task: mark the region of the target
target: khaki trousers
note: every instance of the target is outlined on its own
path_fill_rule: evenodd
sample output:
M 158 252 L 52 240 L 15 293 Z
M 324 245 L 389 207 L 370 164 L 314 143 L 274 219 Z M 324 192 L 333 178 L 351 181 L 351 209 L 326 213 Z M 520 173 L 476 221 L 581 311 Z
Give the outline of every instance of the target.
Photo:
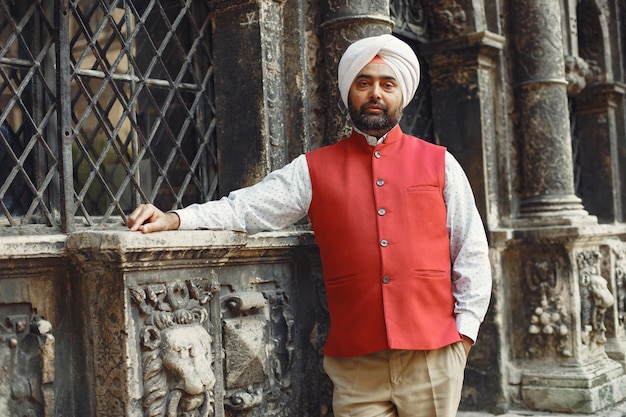
M 455 417 L 458 409 L 467 357 L 462 343 L 459 342 L 433 351 L 384 351 L 353 358 L 337 358 L 324 356 L 324 369 L 334 384 L 333 401 L 334 417 Z

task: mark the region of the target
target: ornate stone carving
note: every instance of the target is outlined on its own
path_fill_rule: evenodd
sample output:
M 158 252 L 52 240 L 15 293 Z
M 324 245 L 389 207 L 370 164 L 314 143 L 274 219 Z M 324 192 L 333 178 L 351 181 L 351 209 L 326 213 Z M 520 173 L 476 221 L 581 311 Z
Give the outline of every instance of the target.
M 250 410 L 255 410 L 255 415 L 276 415 L 284 405 L 284 394 L 289 393 L 290 379 L 288 374 L 293 362 L 292 327 L 294 323 L 283 292 L 279 291 L 250 292 L 234 292 L 223 296 L 220 300 L 222 315 L 225 356 L 225 407 L 233 415 L 249 415 Z M 263 410 L 269 406 L 273 411 Z
M 517 54 L 518 66 L 516 66 L 518 82 L 524 82 L 540 80 L 545 81 L 561 81 L 563 77 L 563 51 L 560 10 L 558 2 L 547 0 L 520 0 L 513 3 L 515 12 L 527 14 L 525 19 L 515 19 L 515 47 Z
M 579 199 L 574 193 L 573 162 L 570 134 L 567 88 L 564 70 L 564 52 L 562 39 L 559 3 L 548 0 L 520 0 L 512 3 L 512 13 L 527 18 L 514 20 L 514 43 L 516 51 L 517 104 L 520 116 L 518 123 L 519 134 L 522 199 L 520 206 L 521 217 L 534 218 L 537 222 L 570 223 L 589 219 Z
M 274 170 L 283 166 L 288 162 L 285 126 L 285 110 L 283 104 L 285 100 L 284 69 L 284 60 L 283 43 L 276 40 L 283 39 L 283 16 L 282 9 L 283 5 L 275 1 L 261 1 L 259 5 L 259 19 L 261 38 L 261 45 L 263 57 L 263 70 L 265 110 L 265 115 L 267 123 L 267 134 L 269 142 L 270 164 L 269 169 Z
M 52 329 L 51 323 L 38 316 L 26 305 L 10 305 L 6 308 L 12 315 L 3 315 L 5 305 L 0 307 L 0 367 L 0 415 L 7 416 L 52 417 L 54 414 L 54 391 L 53 387 L 55 370 L 54 359 L 55 337 L 50 333 Z
M 566 79 L 568 83 L 567 91 L 569 96 L 574 96 L 579 93 L 588 85 L 605 81 L 605 77 L 601 68 L 595 61 L 588 61 L 580 57 L 566 56 L 565 59 L 565 63 Z
M 212 338 L 206 327 L 209 323 L 207 310 L 204 306 L 211 297 L 210 292 L 200 290 L 193 281 L 189 280 L 184 283 L 179 280 L 169 284 L 156 284 L 129 288 L 131 298 L 138 310 L 143 326 L 140 330 L 141 358 L 144 391 L 143 396 L 143 406 L 146 416 L 165 416 L 169 417 L 186 416 L 208 417 L 214 415 L 214 393 L 215 377 L 212 367 Z
M 545 356 L 545 349 L 553 350 L 563 357 L 573 356 L 568 341 L 570 331 L 571 321 L 566 307 L 563 301 L 561 269 L 563 263 L 561 259 L 555 258 L 532 258 L 525 263 L 524 269 L 526 285 L 529 290 L 530 305 L 533 306 L 528 327 L 528 353 L 532 356 Z
M 425 6 L 423 1 L 409 0 L 390 0 L 390 15 L 394 23 L 394 30 L 410 34 L 422 41 L 426 40 L 428 28 L 427 23 Z
M 588 345 L 594 343 L 603 345 L 606 341 L 606 328 L 604 322 L 605 314 L 608 308 L 612 307 L 615 301 L 613 296 L 609 290 L 607 282 L 600 274 L 600 267 L 599 263 L 600 255 L 599 251 L 595 250 L 587 250 L 578 254 L 577 259 L 580 280 L 582 328 L 582 340 L 583 344 Z
M 615 258 L 613 267 L 614 267 L 615 288 L 617 307 L 617 317 L 619 326 L 624 327 L 626 323 L 626 249 L 625 244 L 611 245 Z
M 568 96 L 574 96 L 584 89 L 587 83 L 587 80 L 591 73 L 590 67 L 584 59 L 574 56 L 565 56 L 565 69 L 566 79 L 568 84 L 567 89 Z
M 466 32 L 467 22 L 467 14 L 463 2 L 459 2 L 454 0 L 438 0 L 438 1 L 430 3 L 427 12 L 430 28 L 430 34 L 433 39 L 440 39 L 458 36 Z

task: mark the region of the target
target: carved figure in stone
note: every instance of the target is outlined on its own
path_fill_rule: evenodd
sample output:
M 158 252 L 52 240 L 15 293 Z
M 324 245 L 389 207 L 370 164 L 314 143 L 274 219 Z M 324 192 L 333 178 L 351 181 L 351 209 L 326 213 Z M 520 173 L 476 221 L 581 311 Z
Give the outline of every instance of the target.
M 538 306 L 534 308 L 528 328 L 529 339 L 528 352 L 532 355 L 541 355 L 546 354 L 541 351 L 547 347 L 553 349 L 561 355 L 567 357 L 571 356 L 572 352 L 567 343 L 570 332 L 570 324 L 568 312 L 562 300 L 562 281 L 559 275 L 560 268 L 562 261 L 558 259 L 532 258 L 525 263 L 526 282 L 531 294 L 538 293 Z M 534 295 L 530 305 L 537 305 L 537 299 Z
M 607 309 L 615 304 L 615 299 L 608 288 L 608 282 L 598 273 L 601 254 L 596 250 L 586 250 L 577 255 L 577 259 L 580 277 L 582 325 L 583 331 L 583 343 L 590 344 L 593 342 L 603 344 L 606 342 L 604 319 Z
M 567 92 L 569 96 L 574 96 L 580 93 L 586 86 L 595 82 L 602 81 L 600 77 L 602 72 L 601 69 L 595 61 L 587 60 L 577 56 L 565 56 L 565 65 L 566 79 L 568 83 Z
M 620 325 L 624 325 L 626 314 L 626 254 L 623 249 L 615 250 L 616 257 L 615 262 L 615 279 L 618 316 Z
M 529 334 L 538 338 L 543 336 L 544 340 L 535 342 L 529 349 L 530 354 L 539 354 L 538 347 L 546 343 L 547 339 L 553 338 L 555 349 L 563 356 L 568 357 L 572 355 L 571 351 L 567 346 L 566 341 L 569 334 L 569 327 L 567 317 L 567 311 L 563 304 L 560 295 L 551 300 L 548 300 L 544 293 L 540 306 L 536 307 L 530 321 L 531 323 L 528 329 Z
M 45 417 L 53 415 L 54 405 L 54 358 L 55 338 L 50 332 L 52 328 L 51 323 L 38 316 L 32 317 L 28 314 L 19 314 L 6 317 L 4 323 L 0 323 L 0 415 L 14 417 Z
M 604 324 L 604 320 L 605 314 L 608 308 L 613 306 L 615 300 L 608 288 L 607 281 L 602 276 L 596 275 L 591 275 L 589 278 L 589 285 L 591 296 L 591 313 L 590 318 L 592 329 L 597 332 L 599 332 L 599 341 L 604 342 L 606 341 L 605 335 L 606 328 Z
M 173 417 L 209 417 L 214 415 L 214 395 L 215 375 L 212 369 L 212 338 L 203 325 L 208 319 L 207 310 L 198 304 L 199 294 L 198 290 L 190 281 L 186 285 L 180 282 L 176 282 L 167 286 L 161 285 L 149 286 L 145 289 L 131 287 L 131 294 L 140 311 L 149 313 L 144 321 L 145 325 L 141 333 L 141 337 L 144 396 L 143 405 L 146 416 Z
M 461 35 L 465 31 L 467 20 L 466 12 L 461 4 L 453 0 L 443 0 L 432 6 L 429 14 L 432 34 L 433 38 L 441 38 Z
M 591 73 L 589 66 L 585 60 L 580 57 L 574 56 L 565 56 L 565 65 L 566 79 L 568 83 L 567 92 L 569 96 L 575 96 L 583 90 L 587 84 L 587 78 Z

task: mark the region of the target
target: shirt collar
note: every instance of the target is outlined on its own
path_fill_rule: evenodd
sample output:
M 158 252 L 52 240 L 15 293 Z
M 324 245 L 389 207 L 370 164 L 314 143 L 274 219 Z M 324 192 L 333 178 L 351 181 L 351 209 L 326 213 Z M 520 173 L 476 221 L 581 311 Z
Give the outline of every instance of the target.
M 356 132 L 365 138 L 369 146 L 376 146 L 376 145 L 384 142 L 390 132 L 391 132 L 399 125 L 396 125 L 386 133 L 386 134 L 379 138 L 375 137 L 376 136 L 369 135 L 363 132 L 357 128 L 353 126 L 354 131 Z

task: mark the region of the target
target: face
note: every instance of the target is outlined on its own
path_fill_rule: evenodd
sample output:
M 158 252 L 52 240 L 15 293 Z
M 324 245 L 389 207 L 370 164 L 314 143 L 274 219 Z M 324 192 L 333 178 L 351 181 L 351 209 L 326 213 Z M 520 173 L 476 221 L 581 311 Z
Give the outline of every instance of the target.
M 163 366 L 176 377 L 176 387 L 191 395 L 201 394 L 213 388 L 215 379 L 211 366 L 212 359 L 211 350 L 211 338 L 207 331 L 199 324 L 183 325 L 162 330 L 163 354 Z
M 365 66 L 355 78 L 349 92 L 348 104 L 350 116 L 355 126 L 364 133 L 377 137 L 381 137 L 394 127 L 401 118 L 403 106 L 402 93 L 397 79 L 392 69 L 386 63 L 374 62 Z

